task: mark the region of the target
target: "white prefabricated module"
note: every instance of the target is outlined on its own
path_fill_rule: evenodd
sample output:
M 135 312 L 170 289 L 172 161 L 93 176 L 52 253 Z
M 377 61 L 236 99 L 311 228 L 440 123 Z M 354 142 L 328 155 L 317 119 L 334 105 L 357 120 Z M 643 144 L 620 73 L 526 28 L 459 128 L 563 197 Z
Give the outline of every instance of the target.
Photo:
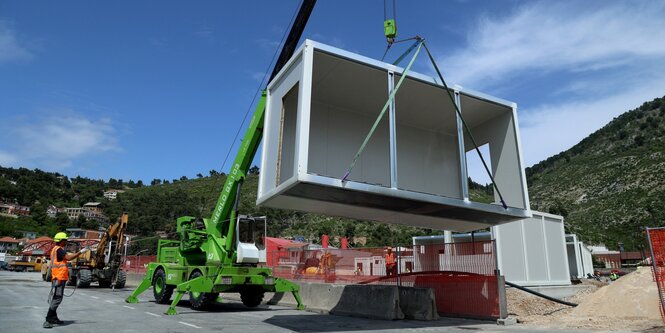
M 485 157 L 507 206 L 475 202 L 469 199 L 466 152 L 475 149 L 443 86 L 433 78 L 410 71 L 346 181 L 341 180 L 401 76 L 404 69 L 313 41 L 307 39 L 282 70 L 268 85 L 263 147 L 257 204 L 271 207 L 297 210 L 351 218 L 458 231 L 469 231 L 525 218 L 531 216 L 521 155 L 516 113 L 516 104 L 456 86 L 450 88 L 477 145 L 488 144 L 490 155 Z

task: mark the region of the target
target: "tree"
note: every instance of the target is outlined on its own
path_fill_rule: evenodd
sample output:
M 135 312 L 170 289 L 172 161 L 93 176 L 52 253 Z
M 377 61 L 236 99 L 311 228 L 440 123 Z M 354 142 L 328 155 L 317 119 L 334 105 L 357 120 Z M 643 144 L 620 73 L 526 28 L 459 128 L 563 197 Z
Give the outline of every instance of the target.
M 55 223 L 57 226 L 59 230 L 64 230 L 69 225 L 70 221 L 66 213 L 62 212 L 58 212 L 56 215 L 55 219 Z
M 180 179 L 180 181 L 184 181 L 188 180 L 188 177 L 184 176 L 181 176 Z
M 143 187 L 144 185 L 142 181 L 143 180 L 138 180 L 136 184 L 137 187 Z
M 76 221 L 75 226 L 79 228 L 82 228 L 82 225 L 86 223 L 87 221 L 86 217 L 82 214 L 79 214 L 79 215 Z
M 97 220 L 93 219 L 88 219 L 83 223 L 81 223 L 81 227 L 82 229 L 91 230 L 98 230 L 99 228 L 99 223 Z
M 209 173 L 211 177 L 214 176 L 220 175 L 219 174 L 216 170 L 212 169 L 214 170 L 210 170 Z
M 197 173 L 196 177 L 197 175 L 197 178 L 203 178 L 203 175 L 201 173 Z
M 160 185 L 162 181 L 159 179 L 153 179 L 150 184 L 153 186 L 156 185 Z
M 259 167 L 255 165 L 253 166 L 249 169 L 249 174 L 251 174 L 258 175 L 259 173 Z

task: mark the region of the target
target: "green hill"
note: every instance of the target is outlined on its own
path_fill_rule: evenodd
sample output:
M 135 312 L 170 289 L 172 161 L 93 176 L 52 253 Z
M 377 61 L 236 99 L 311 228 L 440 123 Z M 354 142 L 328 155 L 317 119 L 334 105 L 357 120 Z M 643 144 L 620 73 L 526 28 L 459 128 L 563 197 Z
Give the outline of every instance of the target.
M 577 234 L 587 241 L 593 243 L 602 242 L 611 248 L 617 248 L 619 242 L 623 242 L 627 249 L 639 249 L 644 240 L 642 231 L 645 226 L 665 226 L 665 98 L 657 98 L 621 115 L 568 150 L 526 169 L 532 209 L 565 215 L 567 231 Z

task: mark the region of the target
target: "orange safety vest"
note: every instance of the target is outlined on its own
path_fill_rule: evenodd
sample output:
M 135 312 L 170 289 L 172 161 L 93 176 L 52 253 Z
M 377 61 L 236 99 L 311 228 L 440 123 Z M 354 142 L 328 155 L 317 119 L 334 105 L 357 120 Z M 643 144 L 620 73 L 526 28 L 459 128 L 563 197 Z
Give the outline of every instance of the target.
M 56 246 L 52 249 L 51 256 L 51 263 L 50 265 L 52 277 L 53 280 L 63 281 L 67 281 L 69 277 L 68 274 L 67 260 L 63 258 L 62 262 L 57 260 L 57 250 L 61 248 L 60 246 Z
M 388 255 L 387 253 L 385 260 L 386 258 L 386 265 L 394 265 L 395 263 L 395 254 L 393 253 L 389 253 Z

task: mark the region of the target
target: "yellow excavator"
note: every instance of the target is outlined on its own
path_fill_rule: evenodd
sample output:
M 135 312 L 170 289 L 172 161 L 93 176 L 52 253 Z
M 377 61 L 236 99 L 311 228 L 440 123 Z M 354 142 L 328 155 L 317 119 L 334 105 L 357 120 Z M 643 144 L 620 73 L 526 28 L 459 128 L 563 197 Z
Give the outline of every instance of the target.
M 69 276 L 70 276 L 69 285 L 75 285 L 79 288 L 84 288 L 89 287 L 91 283 L 97 282 L 100 287 L 124 288 L 126 281 L 126 274 L 121 267 L 125 257 L 125 245 L 127 241 L 125 235 L 128 219 L 128 215 L 125 212 L 116 223 L 109 226 L 104 234 L 95 248 L 79 257 L 72 265 Z

